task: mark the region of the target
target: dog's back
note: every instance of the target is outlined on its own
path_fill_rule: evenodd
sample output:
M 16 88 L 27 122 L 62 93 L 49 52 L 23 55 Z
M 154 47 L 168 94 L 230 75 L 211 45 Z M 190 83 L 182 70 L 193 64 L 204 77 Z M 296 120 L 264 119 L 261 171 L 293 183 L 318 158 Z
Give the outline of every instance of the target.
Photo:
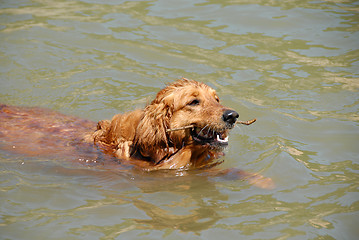
M 86 134 L 90 134 L 96 127 L 96 123 L 94 122 L 66 115 L 50 110 L 39 108 L 19 107 L 4 105 L 0 105 L 0 148 L 23 154 L 30 156 L 36 156 L 40 155 L 47 156 L 63 156 L 78 149 L 79 145 L 83 145 Z

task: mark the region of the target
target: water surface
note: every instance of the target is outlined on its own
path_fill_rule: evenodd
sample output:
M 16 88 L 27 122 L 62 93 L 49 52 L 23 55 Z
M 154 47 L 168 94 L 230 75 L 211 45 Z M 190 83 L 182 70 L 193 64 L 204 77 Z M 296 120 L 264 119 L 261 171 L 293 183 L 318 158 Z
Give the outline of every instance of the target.
M 79 1 L 13 0 L 0 2 L 0 102 L 12 105 L 39 106 L 96 121 L 111 118 L 114 114 L 145 106 L 165 84 L 183 76 L 202 81 L 216 89 L 224 105 L 232 107 L 240 113 L 241 120 L 258 119 L 255 124 L 234 129 L 230 137 L 230 145 L 221 168 L 239 168 L 271 177 L 278 186 L 273 190 L 258 189 L 244 181 L 216 178 L 190 173 L 177 176 L 128 172 L 105 171 L 88 166 L 72 166 L 58 159 L 31 158 L 0 151 L 0 230 L 2 239 L 93 239 L 354 239 L 359 235 L 359 179 L 358 116 L 359 33 L 359 3 L 355 1 L 224 1 L 207 0 L 183 1 L 164 0 L 142 1 L 110 1 L 86 0 Z

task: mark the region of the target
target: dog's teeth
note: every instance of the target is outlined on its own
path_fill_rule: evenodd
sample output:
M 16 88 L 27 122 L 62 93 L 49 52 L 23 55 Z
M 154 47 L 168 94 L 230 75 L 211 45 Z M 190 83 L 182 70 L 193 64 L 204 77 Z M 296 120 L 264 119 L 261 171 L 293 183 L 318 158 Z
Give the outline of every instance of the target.
M 217 135 L 217 141 L 222 142 L 228 142 L 228 135 L 225 139 L 221 139 L 219 135 Z

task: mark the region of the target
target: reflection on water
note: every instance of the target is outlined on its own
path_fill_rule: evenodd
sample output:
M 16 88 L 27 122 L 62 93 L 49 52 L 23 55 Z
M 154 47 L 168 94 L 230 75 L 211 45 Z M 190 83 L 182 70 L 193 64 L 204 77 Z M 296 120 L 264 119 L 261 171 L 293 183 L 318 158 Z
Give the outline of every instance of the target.
M 144 106 L 165 83 L 182 76 L 202 81 L 215 88 L 224 104 L 238 110 L 241 120 L 257 118 L 256 124 L 233 129 L 223 168 L 238 168 L 262 174 L 275 180 L 277 188 L 273 190 L 258 189 L 244 181 L 223 179 L 191 173 L 180 176 L 147 175 L 136 172 L 108 170 L 46 159 L 31 158 L 0 151 L 0 202 L 0 230 L 4 239 L 38 239 L 48 236 L 82 239 L 121 238 L 216 239 L 220 238 L 253 239 L 355 239 L 358 234 L 359 213 L 358 172 L 358 54 L 358 3 L 354 1 L 203 1 L 105 1 L 90 0 L 76 1 L 2 1 L 0 5 L 0 102 L 12 105 L 41 106 L 91 120 L 107 119 L 118 113 Z

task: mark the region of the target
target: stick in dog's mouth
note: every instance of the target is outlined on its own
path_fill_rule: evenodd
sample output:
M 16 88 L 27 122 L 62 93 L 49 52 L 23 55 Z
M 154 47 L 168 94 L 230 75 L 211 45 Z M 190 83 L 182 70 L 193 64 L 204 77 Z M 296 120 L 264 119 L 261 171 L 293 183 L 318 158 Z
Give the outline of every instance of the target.
M 238 121 L 237 124 L 251 125 L 252 123 L 256 122 L 256 118 L 253 119 L 248 121 Z
M 167 129 L 166 132 L 169 132 L 181 130 L 190 129 L 196 127 L 193 125 L 190 125 L 186 126 L 177 128 Z M 255 120 L 257 119 L 251 119 L 253 120 L 243 121 L 238 121 L 237 124 L 251 125 L 252 124 L 257 121 Z

